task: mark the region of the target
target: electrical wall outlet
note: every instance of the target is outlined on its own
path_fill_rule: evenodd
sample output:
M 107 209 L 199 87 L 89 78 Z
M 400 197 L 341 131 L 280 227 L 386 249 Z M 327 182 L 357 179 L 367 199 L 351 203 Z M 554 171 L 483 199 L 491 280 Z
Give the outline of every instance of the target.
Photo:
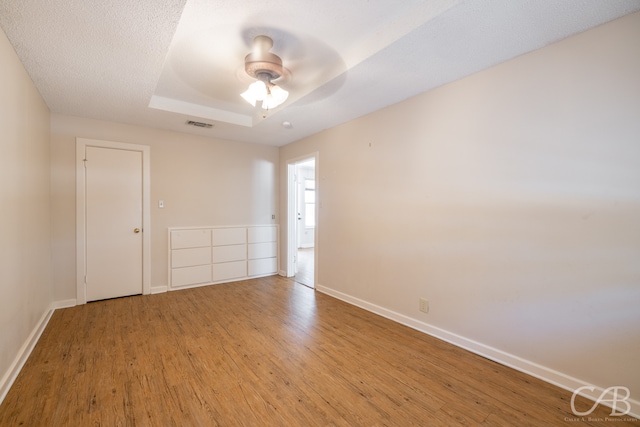
M 428 313 L 429 311 L 429 303 L 428 299 L 424 298 L 420 298 L 419 301 L 419 310 L 425 313 Z

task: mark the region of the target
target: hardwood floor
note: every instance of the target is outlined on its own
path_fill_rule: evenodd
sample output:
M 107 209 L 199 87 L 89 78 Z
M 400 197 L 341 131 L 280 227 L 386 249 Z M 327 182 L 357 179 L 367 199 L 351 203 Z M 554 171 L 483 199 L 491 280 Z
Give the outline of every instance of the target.
M 19 376 L 0 407 L 0 426 L 237 426 L 331 426 L 570 425 L 611 425 L 611 421 L 576 423 L 570 408 L 571 393 L 315 291 L 283 277 L 273 277 L 185 290 L 175 292 L 102 301 L 56 311 Z M 611 410 L 599 407 L 590 418 L 607 417 Z M 577 409 L 587 410 L 592 402 L 580 401 Z
M 297 271 L 295 275 L 295 281 L 309 287 L 314 288 L 314 273 L 315 269 L 314 260 L 314 254 L 315 248 L 298 248 L 297 253 Z

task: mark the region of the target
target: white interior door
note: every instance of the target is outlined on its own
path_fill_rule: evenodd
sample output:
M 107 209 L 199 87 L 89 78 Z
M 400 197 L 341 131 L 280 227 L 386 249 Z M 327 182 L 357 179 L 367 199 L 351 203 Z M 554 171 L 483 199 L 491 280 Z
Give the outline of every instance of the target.
M 106 299 L 143 293 L 143 153 L 139 151 L 87 146 L 85 153 L 85 198 L 86 232 L 85 239 L 86 261 L 85 284 L 87 301 Z

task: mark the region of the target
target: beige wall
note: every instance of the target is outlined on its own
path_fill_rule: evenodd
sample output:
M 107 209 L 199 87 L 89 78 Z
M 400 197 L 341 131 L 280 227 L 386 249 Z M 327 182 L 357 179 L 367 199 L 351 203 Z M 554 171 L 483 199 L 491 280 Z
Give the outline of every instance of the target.
M 0 288 L 0 386 L 5 384 L 4 378 L 22 346 L 48 309 L 52 301 L 51 291 L 50 224 L 49 111 L 4 34 L 0 28 Z
M 444 330 L 598 386 L 626 385 L 637 400 L 640 390 L 640 134 L 640 14 L 637 13 L 282 148 L 280 152 L 280 211 L 286 216 L 286 160 L 319 151 L 319 286 Z M 430 314 L 417 310 L 420 296 L 430 299 Z M 287 240 L 284 226 L 280 238 Z
M 271 219 L 271 214 L 277 214 L 277 189 L 278 147 L 233 142 L 148 128 L 60 115 L 52 115 L 51 134 L 52 190 L 52 227 L 56 247 L 53 253 L 54 267 L 54 296 L 57 301 L 76 298 L 75 203 L 75 144 L 78 137 L 146 145 L 151 146 L 151 287 L 156 288 L 167 285 L 167 227 L 268 224 L 276 222 Z M 157 202 L 164 199 L 165 209 L 159 209 Z

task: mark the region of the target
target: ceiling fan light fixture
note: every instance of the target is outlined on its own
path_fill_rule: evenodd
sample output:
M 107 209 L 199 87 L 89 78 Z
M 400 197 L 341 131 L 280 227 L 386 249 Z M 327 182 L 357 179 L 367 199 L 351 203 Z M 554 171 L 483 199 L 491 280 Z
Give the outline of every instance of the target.
M 245 70 L 248 75 L 258 80 L 250 85 L 248 89 L 241 95 L 244 99 L 255 107 L 258 101 L 262 101 L 262 109 L 272 109 L 284 103 L 288 97 L 288 92 L 280 87 L 271 82 L 276 80 L 288 72 L 282 65 L 282 60 L 276 55 L 268 51 L 273 45 L 272 39 L 266 36 L 256 36 L 253 41 L 253 47 L 252 52 L 245 57 Z
M 246 101 L 255 107 L 258 101 L 262 101 L 267 98 L 267 86 L 263 81 L 259 80 L 249 85 L 248 89 L 243 93 L 241 95 Z
M 273 85 L 269 88 L 267 96 L 265 100 L 263 100 L 262 109 L 272 109 L 280 105 L 285 102 L 288 97 L 288 92 L 276 85 Z

